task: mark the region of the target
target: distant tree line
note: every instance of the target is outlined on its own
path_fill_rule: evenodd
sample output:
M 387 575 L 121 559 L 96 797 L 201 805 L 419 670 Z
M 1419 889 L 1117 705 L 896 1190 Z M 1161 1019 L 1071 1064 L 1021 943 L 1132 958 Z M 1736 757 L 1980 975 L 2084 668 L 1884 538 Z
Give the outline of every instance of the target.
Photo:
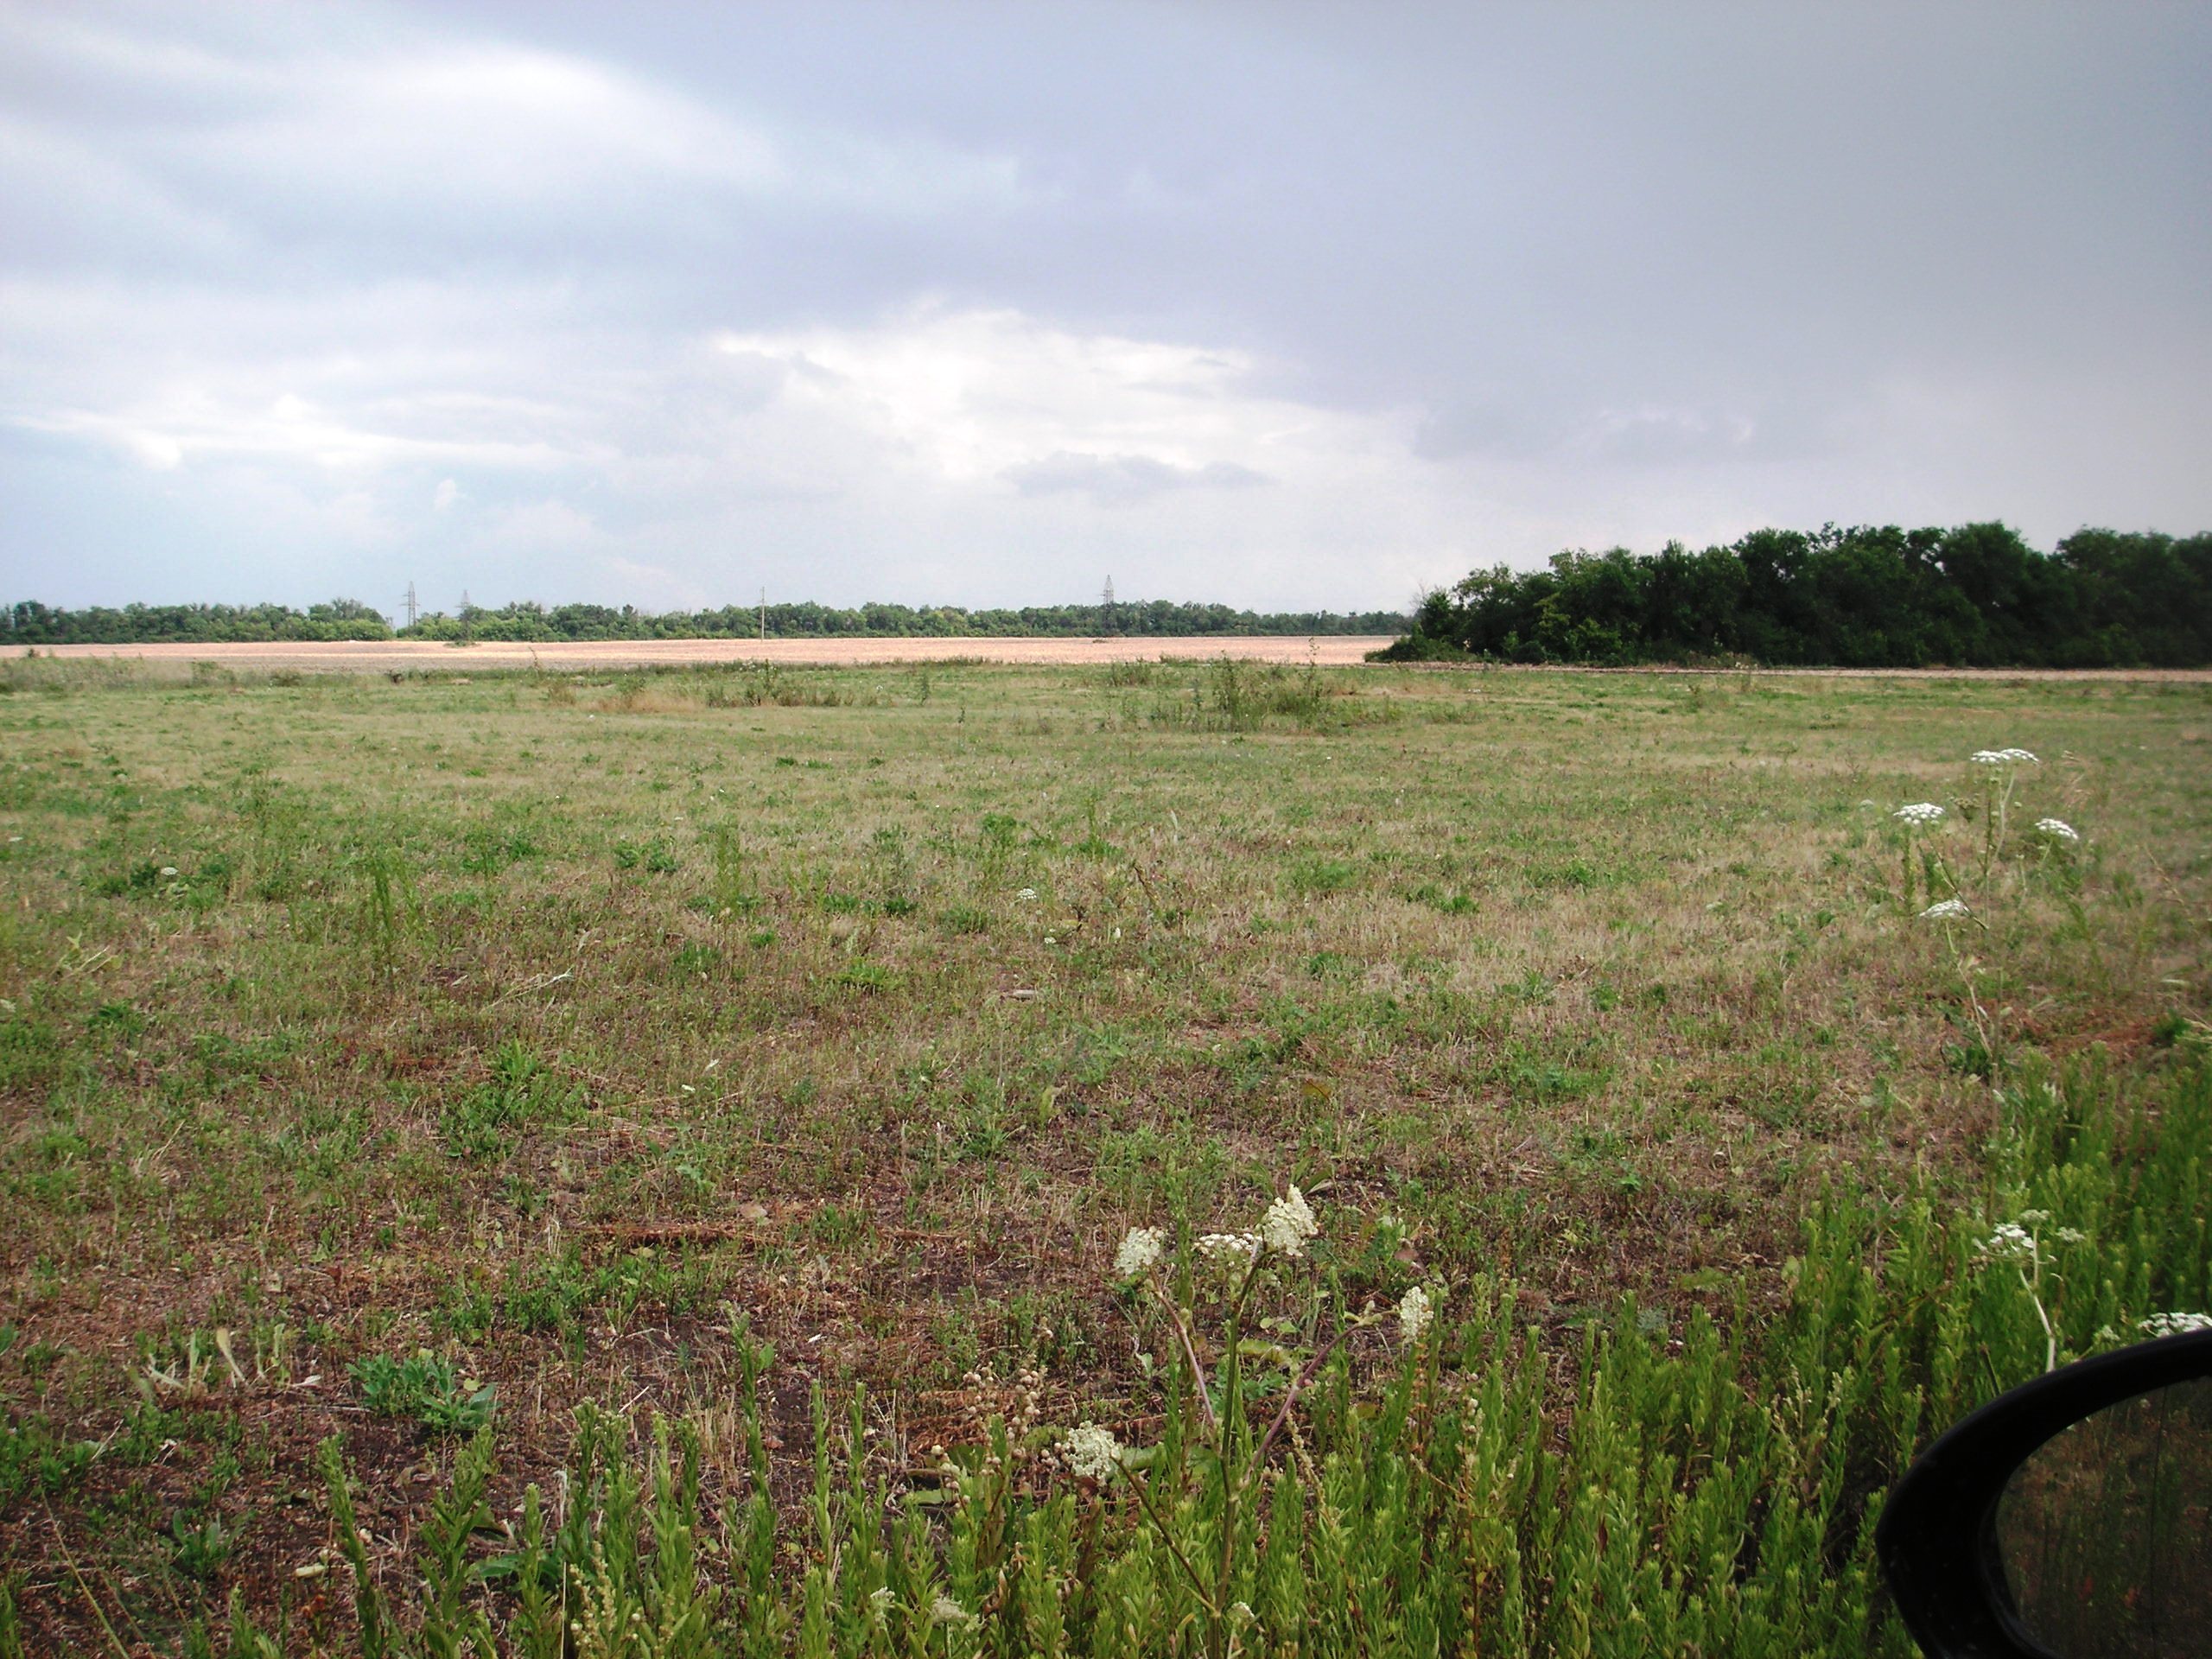
M 391 639 L 393 632 L 385 616 L 356 600 L 339 599 L 300 611 L 283 605 L 178 604 L 159 605 L 130 604 L 118 608 L 96 607 L 70 610 L 32 601 L 17 602 L 1 613 L 7 626 L 0 644 L 28 645 L 369 640 Z
M 1562 551 L 1543 569 L 1517 572 L 1500 564 L 1425 596 L 1408 634 L 1382 655 L 1398 661 L 1468 655 L 1503 662 L 1616 664 L 1747 659 L 1778 665 L 2063 667 L 2212 665 L 2212 537 L 2083 529 L 2043 554 L 2001 523 L 1951 528 L 1827 527 L 1815 532 L 1767 529 L 1696 552 L 1674 542 L 1657 553 Z
M 395 630 L 382 614 L 358 601 L 340 599 L 299 611 L 281 605 L 141 605 L 70 610 L 24 601 L 7 608 L 2 643 L 16 645 L 344 640 L 402 639 L 496 641 L 635 640 L 754 637 L 765 627 L 766 638 L 956 636 L 1090 636 L 1104 632 L 1157 636 L 1400 634 L 1409 622 L 1403 612 L 1260 613 L 1219 605 L 1144 601 L 982 610 L 878 604 L 843 609 L 810 602 L 684 612 L 658 613 L 594 604 L 543 605 L 529 601 L 423 615 L 413 626 Z
M 836 637 L 1090 636 L 1109 632 L 1144 636 L 1399 634 L 1409 621 L 1402 612 L 1260 613 L 1219 605 L 1121 600 L 1109 609 L 1099 603 L 974 610 L 956 607 L 918 607 L 876 602 L 847 609 L 808 602 L 728 607 L 691 612 L 651 613 L 630 607 L 575 603 L 548 607 L 526 601 L 455 614 L 431 613 L 398 632 L 401 638 L 533 641 L 742 638 L 765 632 L 770 639 Z

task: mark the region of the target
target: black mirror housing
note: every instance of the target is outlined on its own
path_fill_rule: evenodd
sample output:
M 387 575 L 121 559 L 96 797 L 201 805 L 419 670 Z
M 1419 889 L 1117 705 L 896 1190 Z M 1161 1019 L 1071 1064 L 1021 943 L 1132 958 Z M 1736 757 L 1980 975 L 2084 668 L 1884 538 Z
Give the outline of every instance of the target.
M 1891 1492 L 1877 1528 L 1876 1548 L 1885 1578 L 1906 1625 L 1929 1659 L 2056 1659 L 2026 1629 L 2016 1609 L 1998 1542 L 1997 1510 L 2008 1483 L 2023 1464 L 2056 1435 L 2103 1410 L 2155 1389 L 2212 1376 L 2212 1330 L 2168 1337 L 2073 1363 L 2007 1392 L 1955 1425 L 1918 1458 Z

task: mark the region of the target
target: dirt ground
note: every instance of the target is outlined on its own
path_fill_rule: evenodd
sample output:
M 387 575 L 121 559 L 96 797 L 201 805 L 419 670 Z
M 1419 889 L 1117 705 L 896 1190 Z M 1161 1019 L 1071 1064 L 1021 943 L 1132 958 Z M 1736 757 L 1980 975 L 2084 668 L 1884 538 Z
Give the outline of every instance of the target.
M 65 645 L 38 648 L 54 656 L 139 658 L 152 662 L 212 661 L 238 668 L 378 671 L 473 666 L 576 669 L 762 660 L 798 664 L 862 664 L 968 658 L 1011 664 L 1096 664 L 1114 661 L 1232 658 L 1254 661 L 1338 665 L 1360 663 L 1367 653 L 1392 643 L 1389 636 L 1032 638 L 727 639 L 594 642 L 481 643 L 464 648 L 429 641 Z

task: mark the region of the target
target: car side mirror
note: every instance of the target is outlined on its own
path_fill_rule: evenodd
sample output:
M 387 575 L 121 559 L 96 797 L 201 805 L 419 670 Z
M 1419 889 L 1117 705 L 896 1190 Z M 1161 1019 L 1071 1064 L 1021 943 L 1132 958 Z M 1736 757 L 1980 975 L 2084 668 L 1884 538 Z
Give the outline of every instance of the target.
M 1956 1424 L 1921 1454 L 1891 1493 L 1876 1531 L 1883 1573 L 1903 1618 L 1929 1659 L 2152 1659 L 2212 1652 L 2212 1330 L 2165 1338 L 2069 1364 L 2007 1393 Z

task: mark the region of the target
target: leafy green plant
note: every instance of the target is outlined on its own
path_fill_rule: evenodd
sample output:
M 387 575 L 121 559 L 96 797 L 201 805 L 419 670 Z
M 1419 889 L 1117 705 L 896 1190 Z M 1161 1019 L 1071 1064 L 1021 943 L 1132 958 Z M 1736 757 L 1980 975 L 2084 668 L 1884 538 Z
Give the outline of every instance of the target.
M 100 1449 L 95 1442 L 65 1440 L 55 1433 L 48 1421 L 37 1414 L 18 1418 L 12 1416 L 0 1425 L 0 1506 L 27 1494 L 59 1492 L 79 1476 Z
M 581 1092 L 517 1039 L 503 1043 L 492 1056 L 489 1077 L 448 1104 L 442 1116 L 441 1128 L 448 1147 L 456 1156 L 479 1161 L 506 1155 L 519 1135 L 532 1128 L 559 1122 L 575 1108 Z
M 359 932 L 366 942 L 373 965 L 379 975 L 388 976 L 395 971 L 404 946 L 416 923 L 420 907 L 409 869 L 400 849 L 391 842 L 379 842 L 360 849 L 355 861 L 358 884 L 357 912 Z
M 366 1408 L 378 1416 L 413 1420 L 433 1433 L 446 1435 L 474 1434 L 488 1424 L 496 1402 L 493 1386 L 461 1378 L 450 1361 L 425 1351 L 403 1358 L 378 1353 L 348 1366 Z
M 181 1514 L 173 1519 L 170 1530 L 171 1561 L 176 1570 L 188 1577 L 203 1580 L 211 1579 L 231 1557 L 237 1543 L 236 1532 L 226 1527 L 219 1515 L 210 1515 L 194 1523 Z

